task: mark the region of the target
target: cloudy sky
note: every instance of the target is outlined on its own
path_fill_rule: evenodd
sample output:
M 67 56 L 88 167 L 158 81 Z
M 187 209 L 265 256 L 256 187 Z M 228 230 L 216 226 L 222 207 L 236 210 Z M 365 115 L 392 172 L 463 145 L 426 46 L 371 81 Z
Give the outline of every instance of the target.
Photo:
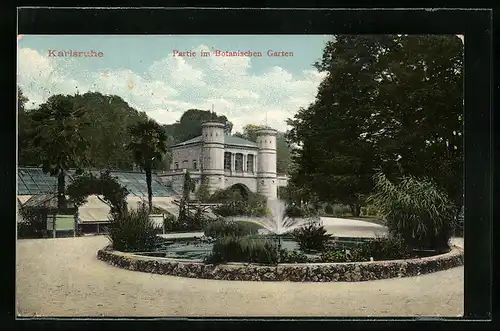
M 314 100 L 317 88 L 323 77 L 311 65 L 321 57 L 324 44 L 332 36 L 312 35 L 209 36 L 176 35 L 172 36 L 51 36 L 25 35 L 18 38 L 18 83 L 29 100 L 28 108 L 33 108 L 54 94 L 70 94 L 93 91 L 120 96 L 136 109 L 143 111 L 160 123 L 171 123 L 179 119 L 184 111 L 191 108 L 204 109 L 214 109 L 217 113 L 226 115 L 234 124 L 235 132 L 247 124 L 263 124 L 267 123 L 279 130 L 286 130 L 285 120 L 291 117 L 301 107 L 305 107 Z M 66 50 L 103 52 L 102 57 L 55 57 L 49 55 Z M 262 57 L 214 57 L 215 50 L 262 52 Z M 268 50 L 294 52 L 292 57 L 271 57 L 267 55 Z M 181 57 L 172 55 L 174 50 L 198 52 L 196 57 Z M 212 57 L 200 57 L 200 50 L 211 51 Z

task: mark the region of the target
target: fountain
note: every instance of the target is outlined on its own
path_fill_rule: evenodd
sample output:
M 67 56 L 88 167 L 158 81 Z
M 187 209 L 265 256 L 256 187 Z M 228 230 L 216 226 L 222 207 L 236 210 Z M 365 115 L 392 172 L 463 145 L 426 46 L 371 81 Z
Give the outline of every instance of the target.
M 275 235 L 278 242 L 278 250 L 281 251 L 281 236 L 297 229 L 312 222 L 317 223 L 321 222 L 320 218 L 311 218 L 289 217 L 287 214 L 287 208 L 285 202 L 281 200 L 268 200 L 267 207 L 270 211 L 269 215 L 262 217 L 234 217 L 226 218 L 230 221 L 237 222 L 248 222 L 256 224 L 264 228 L 267 232 Z
M 259 225 L 270 233 L 279 236 L 283 235 L 312 222 L 320 222 L 320 219 L 291 217 L 287 216 L 286 204 L 280 200 L 268 200 L 267 206 L 270 211 L 269 215 L 262 217 L 231 217 L 226 219 L 235 222 L 250 222 Z

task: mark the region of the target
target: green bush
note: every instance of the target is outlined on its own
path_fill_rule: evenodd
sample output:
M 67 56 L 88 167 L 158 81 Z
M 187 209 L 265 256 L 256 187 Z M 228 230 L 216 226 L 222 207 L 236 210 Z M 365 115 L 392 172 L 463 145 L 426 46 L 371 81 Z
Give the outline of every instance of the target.
M 325 214 L 329 215 L 333 215 L 334 212 L 333 207 L 333 206 L 329 204 L 327 205 L 326 206 L 324 210 Z
M 359 247 L 352 250 L 353 258 L 357 261 L 370 261 L 371 257 L 374 261 L 386 260 L 405 259 L 410 258 L 411 254 L 410 250 L 405 242 L 401 237 L 395 236 L 390 236 L 386 237 L 380 237 L 362 244 Z
M 206 262 L 211 263 L 240 262 L 270 264 L 276 264 L 278 261 L 278 253 L 275 241 L 270 239 L 247 236 L 243 237 L 227 236 L 217 239 L 213 246 L 212 253 L 207 257 Z
M 350 262 L 350 260 L 348 256 L 344 250 L 334 249 L 336 250 L 330 250 L 323 252 L 320 256 L 320 262 L 325 263 L 337 263 Z
M 227 236 L 232 236 L 239 237 L 249 235 L 254 235 L 258 233 L 259 226 L 252 223 L 242 222 L 234 222 L 221 219 L 215 221 L 209 222 L 205 225 L 204 230 L 204 234 L 208 237 L 217 238 Z
M 298 242 L 300 249 L 304 251 L 315 250 L 323 250 L 326 244 L 332 236 L 325 233 L 327 232 L 325 228 L 311 221 L 310 223 L 295 230 L 292 233 L 293 238 Z
M 325 213 L 329 215 L 332 215 L 336 217 L 340 217 L 350 213 L 351 211 L 350 207 L 345 205 L 339 204 L 335 204 L 331 205 L 327 205 L 327 206 L 325 209 Z
M 368 198 L 369 202 L 374 204 L 384 218 L 390 234 L 397 237 L 401 236 L 406 243 L 413 248 L 444 250 L 449 249 L 448 242 L 454 227 L 456 211 L 454 205 L 446 194 L 431 181 L 427 179 L 420 180 L 410 176 L 402 178 L 399 183 L 395 184 L 390 181 L 382 174 L 375 175 L 375 193 Z
M 17 223 L 17 238 L 28 238 L 32 239 L 37 238 L 42 238 L 46 236 L 47 232 L 46 226 L 47 214 L 47 209 L 41 208 L 38 209 L 29 207 L 21 207 L 19 210 L 19 214 L 20 222 Z
M 284 249 L 283 248 L 280 252 L 280 262 L 283 263 L 306 263 L 310 261 L 310 259 L 303 253 L 299 251 L 291 251 L 291 252 Z
M 147 251 L 153 249 L 157 241 L 157 234 L 159 230 L 157 226 L 150 220 L 146 206 L 144 205 L 137 209 L 132 209 L 126 213 L 117 213 L 113 214 L 109 228 L 109 232 L 108 237 L 110 240 L 114 249 L 121 251 Z

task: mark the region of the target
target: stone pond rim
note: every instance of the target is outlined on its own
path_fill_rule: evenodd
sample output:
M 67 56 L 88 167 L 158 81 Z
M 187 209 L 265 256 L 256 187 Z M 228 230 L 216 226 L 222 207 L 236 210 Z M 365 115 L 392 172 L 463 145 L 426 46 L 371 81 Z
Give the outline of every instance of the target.
M 114 266 L 129 270 L 136 271 L 182 277 L 206 279 L 240 281 L 278 281 L 301 282 L 351 282 L 416 276 L 449 269 L 463 265 L 463 249 L 455 246 L 447 253 L 426 257 L 413 259 L 366 262 L 334 263 L 309 263 L 279 264 L 275 266 L 270 266 L 253 264 L 235 263 L 222 264 L 216 265 L 177 259 L 140 256 L 133 253 L 115 251 L 109 245 L 97 252 L 98 259 Z

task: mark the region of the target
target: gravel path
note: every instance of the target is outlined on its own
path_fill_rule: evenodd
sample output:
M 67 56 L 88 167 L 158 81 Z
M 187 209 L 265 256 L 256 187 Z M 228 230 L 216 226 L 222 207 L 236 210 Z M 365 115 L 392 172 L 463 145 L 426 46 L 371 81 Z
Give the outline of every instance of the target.
M 129 271 L 110 266 L 96 258 L 96 252 L 108 243 L 106 236 L 84 237 L 17 241 L 16 308 L 19 316 L 153 316 L 157 317 L 176 316 L 376 316 L 457 316 L 463 314 L 463 267 L 417 277 L 353 283 L 334 283 L 244 282 L 191 279 Z

